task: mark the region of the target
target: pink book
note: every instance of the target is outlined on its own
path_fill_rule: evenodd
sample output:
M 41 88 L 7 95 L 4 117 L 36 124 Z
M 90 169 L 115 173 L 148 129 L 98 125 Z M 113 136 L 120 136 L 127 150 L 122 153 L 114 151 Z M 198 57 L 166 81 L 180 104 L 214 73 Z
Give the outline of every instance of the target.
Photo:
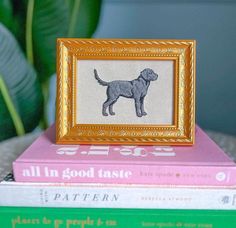
M 108 145 L 55 145 L 55 128 L 53 125 L 33 143 L 13 164 L 14 175 L 17 182 L 53 182 L 76 183 L 98 183 L 133 184 L 170 185 L 201 186 L 231 186 L 236 185 L 236 165 L 198 126 L 196 129 L 196 142 L 194 146 L 136 146 Z

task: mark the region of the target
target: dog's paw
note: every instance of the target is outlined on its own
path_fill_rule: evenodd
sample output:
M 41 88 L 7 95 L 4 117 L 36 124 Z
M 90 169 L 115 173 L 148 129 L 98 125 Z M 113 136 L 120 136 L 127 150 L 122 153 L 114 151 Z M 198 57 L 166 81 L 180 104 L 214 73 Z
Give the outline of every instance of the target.
M 103 113 L 102 112 L 103 116 L 108 116 L 108 114 L 107 113 Z
M 146 112 L 142 112 L 142 115 L 145 116 L 148 114 Z
M 115 112 L 110 112 L 110 115 L 115 115 Z
M 142 117 L 142 114 L 141 113 L 137 113 L 138 118 L 139 117 Z

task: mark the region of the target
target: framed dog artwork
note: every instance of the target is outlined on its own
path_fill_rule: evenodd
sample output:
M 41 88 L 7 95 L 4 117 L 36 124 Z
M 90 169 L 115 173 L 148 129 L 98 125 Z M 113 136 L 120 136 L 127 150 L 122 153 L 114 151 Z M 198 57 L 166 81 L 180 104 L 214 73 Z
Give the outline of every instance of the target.
M 195 40 L 153 40 L 109 39 L 84 39 L 60 38 L 57 42 L 57 100 L 56 123 L 56 143 L 61 144 L 116 144 L 139 145 L 190 145 L 194 144 L 195 114 Z

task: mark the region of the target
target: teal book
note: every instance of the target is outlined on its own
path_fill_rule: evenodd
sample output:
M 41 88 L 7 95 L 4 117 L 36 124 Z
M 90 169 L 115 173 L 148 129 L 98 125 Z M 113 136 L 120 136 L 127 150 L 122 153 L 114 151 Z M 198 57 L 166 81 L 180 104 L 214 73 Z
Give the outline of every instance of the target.
M 92 227 L 109 228 L 137 228 L 141 227 L 150 228 L 236 228 L 236 210 L 224 210 L 175 210 L 131 209 L 91 209 L 61 208 L 34 208 L 0 207 L 0 224 L 1 228 L 28 228 L 32 227 L 37 228 L 37 227 L 54 228 L 88 228 Z

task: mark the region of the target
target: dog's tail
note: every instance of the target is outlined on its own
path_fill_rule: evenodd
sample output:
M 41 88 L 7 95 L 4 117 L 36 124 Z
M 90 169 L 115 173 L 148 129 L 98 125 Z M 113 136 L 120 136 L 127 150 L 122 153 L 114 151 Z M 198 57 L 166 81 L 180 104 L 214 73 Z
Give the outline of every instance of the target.
M 108 82 L 103 81 L 98 75 L 97 71 L 98 70 L 94 69 L 94 75 L 96 80 L 97 80 L 99 84 L 103 86 L 107 86 L 108 84 Z

